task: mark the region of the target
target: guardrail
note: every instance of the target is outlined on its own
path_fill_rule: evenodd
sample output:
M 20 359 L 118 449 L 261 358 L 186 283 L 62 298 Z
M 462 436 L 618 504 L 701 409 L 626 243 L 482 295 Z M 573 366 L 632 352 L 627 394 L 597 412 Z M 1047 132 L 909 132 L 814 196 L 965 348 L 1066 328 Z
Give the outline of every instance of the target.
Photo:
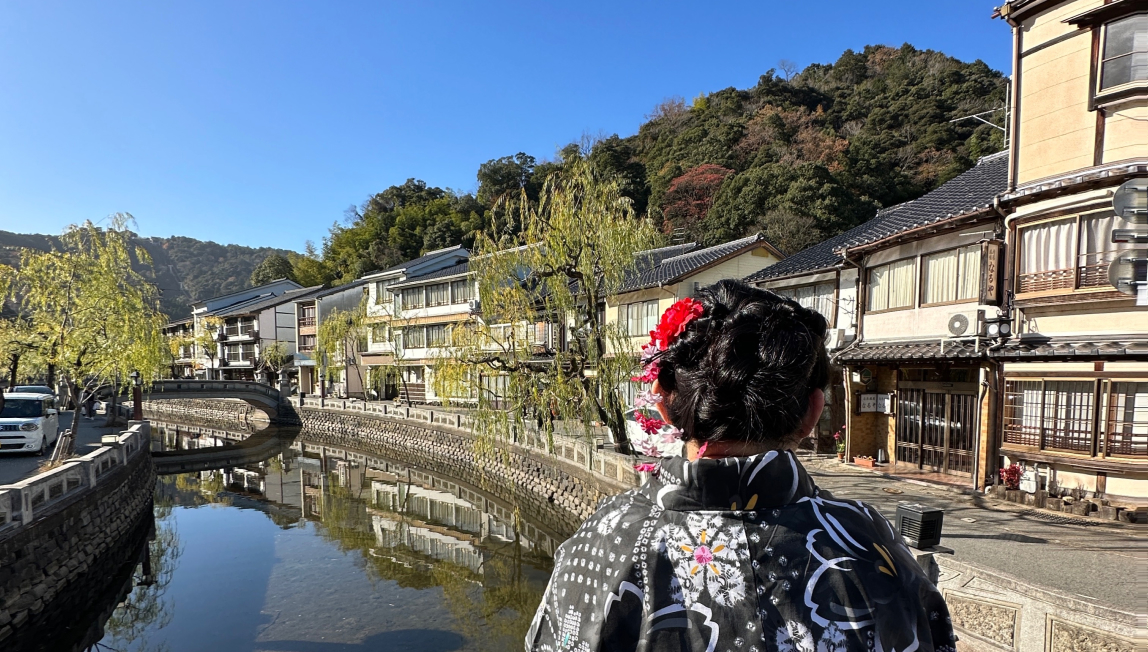
M 198 380 L 180 379 L 182 380 L 161 380 L 153 382 L 149 387 L 145 387 L 145 394 L 150 395 L 169 393 L 192 394 L 199 394 L 212 398 L 225 398 L 245 393 L 263 396 L 277 403 L 281 401 L 281 394 L 277 388 L 258 382 L 248 381 Z
M 72 458 L 55 468 L 14 484 L 0 485 L 0 535 L 6 535 L 29 524 L 66 503 L 70 503 L 75 496 L 97 486 L 106 476 L 117 468 L 127 465 L 129 461 L 150 449 L 150 426 L 147 421 L 133 424 L 129 429 L 118 434 L 103 436 L 101 447 L 82 457 Z
M 633 458 L 613 451 L 605 446 L 605 428 L 598 428 L 592 438 L 587 439 L 581 425 L 574 428 L 563 428 L 561 424 L 556 424 L 552 447 L 549 436 L 528 423 L 525 428 L 512 427 L 510 443 L 543 454 L 556 457 L 566 462 L 626 486 L 639 486 L 645 476 L 633 470 Z M 473 432 L 475 419 L 468 414 L 441 409 L 408 407 L 388 402 L 308 397 L 291 397 L 286 400 L 295 407 L 345 411 L 413 421 Z

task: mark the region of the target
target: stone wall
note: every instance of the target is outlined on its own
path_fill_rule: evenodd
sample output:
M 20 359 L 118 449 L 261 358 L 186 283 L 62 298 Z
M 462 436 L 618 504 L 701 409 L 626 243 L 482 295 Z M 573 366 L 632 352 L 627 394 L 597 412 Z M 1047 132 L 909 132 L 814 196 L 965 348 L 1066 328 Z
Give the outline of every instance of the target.
M 220 399 L 163 399 L 161 400 L 144 400 L 143 405 L 144 416 L 149 419 L 163 420 L 192 418 L 209 420 L 219 422 L 241 422 L 248 423 L 254 421 L 268 422 L 268 417 L 265 412 L 243 401 Z
M 609 481 L 590 472 L 511 444 L 496 445 L 486 452 L 480 452 L 472 434 L 440 426 L 432 428 L 409 422 L 366 415 L 349 414 L 309 408 L 298 408 L 306 440 L 332 445 L 369 450 L 396 461 L 419 466 L 468 482 L 539 517 L 543 524 L 559 532 L 571 532 L 592 513 L 600 499 L 629 488 L 623 484 Z
M 77 494 L 72 502 L 58 506 L 0 540 L 0 648 L 16 650 L 32 646 L 31 639 L 35 637 L 35 647 L 43 649 L 68 649 L 64 647 L 40 646 L 47 632 L 67 639 L 66 625 L 79 626 L 88 622 L 76 618 L 77 614 L 100 605 L 91 605 L 92 591 L 106 587 L 111 575 L 121 572 L 132 553 L 125 551 L 124 541 L 139 539 L 141 528 L 147 529 L 152 517 L 152 500 L 155 475 L 150 455 L 142 452 L 130 458 L 126 464 L 110 471 L 92 489 Z M 74 637 L 77 642 L 85 637 L 82 631 Z

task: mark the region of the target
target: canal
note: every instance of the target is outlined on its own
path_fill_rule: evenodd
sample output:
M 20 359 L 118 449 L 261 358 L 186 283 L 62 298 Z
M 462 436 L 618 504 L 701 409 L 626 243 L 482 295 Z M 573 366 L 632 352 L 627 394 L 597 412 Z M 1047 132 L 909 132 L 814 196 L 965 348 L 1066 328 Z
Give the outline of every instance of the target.
M 549 577 L 552 553 L 568 533 L 549 531 L 516 508 L 467 483 L 360 451 L 309 442 L 306 435 L 290 429 L 260 431 L 153 422 L 155 447 L 192 454 L 243 440 L 280 440 L 267 458 L 241 465 L 159 476 L 156 487 L 154 532 L 120 600 L 102 626 L 103 636 L 91 650 L 334 652 L 403 650 L 430 652 L 521 649 L 523 637 Z

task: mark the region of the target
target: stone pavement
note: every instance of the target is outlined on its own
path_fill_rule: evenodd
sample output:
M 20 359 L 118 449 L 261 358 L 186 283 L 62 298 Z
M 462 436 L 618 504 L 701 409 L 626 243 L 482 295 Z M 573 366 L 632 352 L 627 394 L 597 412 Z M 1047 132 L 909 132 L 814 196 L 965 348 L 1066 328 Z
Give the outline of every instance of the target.
M 1148 585 L 1135 579 L 1148 562 L 1148 527 L 1112 522 L 1072 519 L 1056 513 L 1030 509 L 982 495 L 969 495 L 948 487 L 921 484 L 890 478 L 840 463 L 835 459 L 802 458 L 815 482 L 838 497 L 863 501 L 878 508 L 892 522 L 899 502 L 922 503 L 945 510 L 941 546 L 953 549 L 950 559 L 999 571 L 1085 600 L 1125 611 L 1143 613 L 1148 605 Z
M 49 459 L 51 454 L 40 457 L 33 454 L 17 453 L 6 453 L 0 457 L 0 485 L 14 483 L 33 475 L 42 463 Z M 80 456 L 91 452 L 92 448 L 99 446 L 102 435 L 121 431 L 124 427 L 108 428 L 103 427 L 106 417 L 102 414 L 98 414 L 92 422 L 81 418 L 75 448 L 75 455 Z M 73 416 L 71 411 L 60 412 L 61 432 L 70 426 Z

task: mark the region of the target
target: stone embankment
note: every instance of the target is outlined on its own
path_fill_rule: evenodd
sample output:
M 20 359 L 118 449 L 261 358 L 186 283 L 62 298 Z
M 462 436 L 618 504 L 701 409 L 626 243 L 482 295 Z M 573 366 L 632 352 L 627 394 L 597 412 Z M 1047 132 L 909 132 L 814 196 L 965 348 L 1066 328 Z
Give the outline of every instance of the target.
M 106 438 L 104 446 L 89 454 L 69 461 L 52 470 L 13 485 L 0 486 L 0 648 L 18 650 L 35 644 L 37 648 L 48 637 L 61 637 L 61 644 L 42 649 L 70 649 L 62 641 L 69 638 L 68 626 L 82 623 L 75 616 L 95 607 L 91 602 L 93 591 L 103 591 L 113 574 L 121 574 L 125 564 L 133 564 L 132 553 L 138 561 L 139 545 L 124 546 L 124 541 L 137 541 L 150 528 L 155 474 L 150 455 L 150 432 L 147 422 L 133 424 L 127 432 Z M 84 639 L 86 632 L 71 632 L 73 641 Z

